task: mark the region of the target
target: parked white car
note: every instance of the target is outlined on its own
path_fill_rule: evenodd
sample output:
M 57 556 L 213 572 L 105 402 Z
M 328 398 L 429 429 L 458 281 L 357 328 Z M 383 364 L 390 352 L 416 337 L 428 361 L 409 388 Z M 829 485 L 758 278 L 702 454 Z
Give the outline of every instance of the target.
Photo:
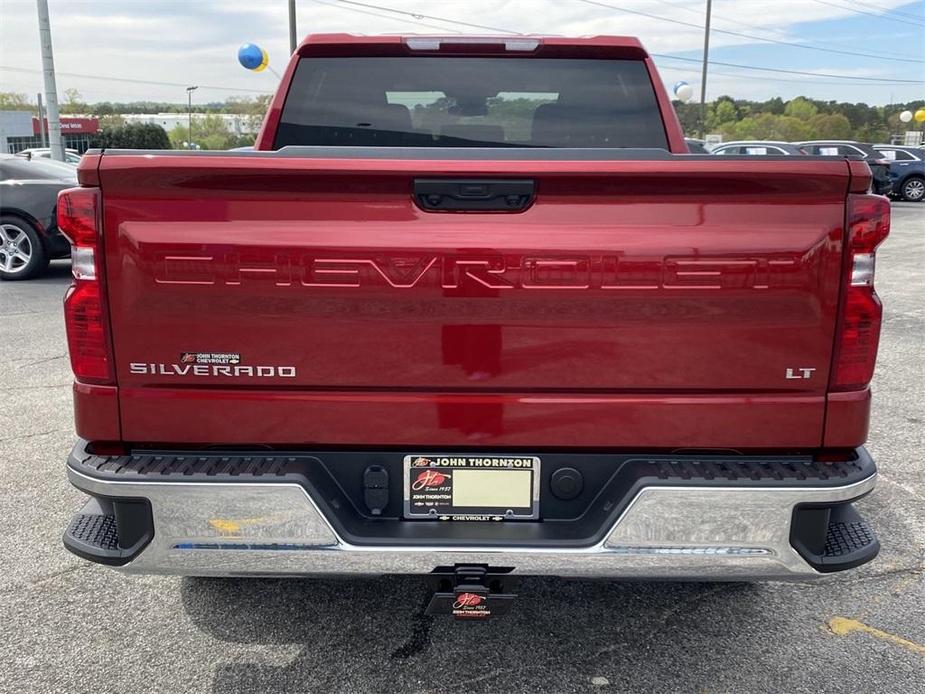
M 29 159 L 34 158 L 51 158 L 51 152 L 50 148 L 29 148 L 16 153 L 16 155 Z M 75 149 L 65 149 L 65 162 L 69 164 L 76 165 L 80 162 L 81 154 Z
M 799 148 L 790 143 L 775 141 L 733 141 L 719 144 L 711 149 L 711 154 L 718 155 L 740 155 L 763 156 L 778 156 L 803 155 Z

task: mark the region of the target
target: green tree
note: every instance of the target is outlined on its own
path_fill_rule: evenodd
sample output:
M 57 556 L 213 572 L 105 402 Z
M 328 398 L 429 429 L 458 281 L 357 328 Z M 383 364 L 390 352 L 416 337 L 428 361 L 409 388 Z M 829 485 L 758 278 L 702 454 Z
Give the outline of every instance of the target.
M 129 123 L 119 126 L 104 127 L 98 137 L 97 146 L 105 148 L 140 149 L 170 149 L 170 141 L 166 132 L 161 126 L 151 123 Z
M 117 128 L 122 126 L 125 124 L 125 120 L 121 115 L 115 114 L 98 114 L 100 129 L 111 128 Z
M 707 130 L 714 131 L 719 128 L 722 124 L 736 121 L 740 115 L 736 105 L 730 97 L 721 97 L 708 107 L 707 122 Z
M 811 101 L 803 97 L 798 97 L 786 103 L 784 111 L 784 115 L 804 120 L 808 120 L 814 116 L 819 112 L 819 108 Z
M 810 137 L 814 139 L 830 139 L 834 140 L 845 139 L 850 139 L 852 132 L 851 124 L 848 118 L 840 113 L 834 114 L 818 114 L 809 119 L 809 125 Z
M 219 115 L 209 114 L 193 120 L 193 141 L 203 149 L 212 150 L 223 150 L 230 148 L 233 137 L 226 127 L 225 122 Z
M 0 111 L 35 111 L 36 107 L 32 105 L 25 94 L 13 92 L 0 92 Z
M 189 136 L 188 126 L 183 125 L 177 125 L 169 131 L 168 135 L 171 147 L 174 149 L 186 149 Z
M 810 126 L 800 119 L 789 116 L 781 116 L 768 113 L 761 113 L 754 116 L 750 116 L 738 121 L 728 121 L 719 127 L 724 139 L 747 140 L 751 139 L 762 140 L 798 141 L 810 138 Z
M 73 88 L 69 88 L 64 91 L 64 98 L 60 106 L 60 112 L 65 114 L 86 113 L 90 110 L 89 106 L 83 101 L 83 97 L 77 89 Z
M 221 112 L 239 114 L 247 116 L 246 123 L 246 128 L 250 131 L 256 134 L 262 123 L 273 97 L 272 93 L 255 97 L 229 97 L 225 102 Z
M 253 135 L 243 136 L 238 136 L 228 130 L 222 117 L 217 114 L 194 115 L 192 122 L 192 141 L 195 148 L 206 150 L 224 150 L 239 146 L 253 145 L 254 139 Z M 173 148 L 180 149 L 186 148 L 190 135 L 188 126 L 180 123 L 169 132 L 169 140 Z
M 776 115 L 784 115 L 785 111 L 785 104 L 780 97 L 776 97 L 756 106 L 758 112 L 764 112 Z

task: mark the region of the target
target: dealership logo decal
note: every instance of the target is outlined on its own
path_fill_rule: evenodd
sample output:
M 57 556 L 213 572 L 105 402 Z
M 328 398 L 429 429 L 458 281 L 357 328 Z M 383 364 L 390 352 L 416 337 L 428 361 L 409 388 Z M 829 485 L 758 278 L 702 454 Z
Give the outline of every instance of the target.
M 180 356 L 180 363 L 185 364 L 227 364 L 234 365 L 241 363 L 241 355 L 237 353 L 211 353 L 183 352 Z
M 486 618 L 490 616 L 491 612 L 488 606 L 486 596 L 475 593 L 465 592 L 457 595 L 452 607 L 452 614 L 457 617 L 482 618 Z
M 458 595 L 456 601 L 453 606 L 455 610 L 464 607 L 472 607 L 477 606 L 483 603 L 485 598 L 483 596 L 473 593 L 463 593 Z
M 296 367 L 287 365 L 245 365 L 241 363 L 242 359 L 240 353 L 212 352 L 181 352 L 176 363 L 133 362 L 129 364 L 129 372 L 134 375 L 154 375 L 180 377 L 220 377 L 243 378 L 294 378 L 296 374 Z
M 419 491 L 425 488 L 436 487 L 442 486 L 450 477 L 450 473 L 444 473 L 431 469 L 421 472 L 411 486 L 411 490 Z

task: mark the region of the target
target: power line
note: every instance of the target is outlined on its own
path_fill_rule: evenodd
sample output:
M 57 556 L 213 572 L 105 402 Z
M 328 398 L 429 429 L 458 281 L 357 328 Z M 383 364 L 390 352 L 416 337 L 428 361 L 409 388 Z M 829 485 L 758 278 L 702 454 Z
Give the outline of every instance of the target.
M 714 28 L 712 32 L 758 41 L 816 51 L 899 62 L 916 63 L 925 63 L 922 59 L 902 58 L 837 49 L 763 37 L 736 31 Z M 601 7 L 624 13 L 636 15 L 697 29 L 703 31 L 703 25 L 653 14 L 636 10 L 631 10 L 593 0 L 576 0 L 585 4 Z
M 759 31 L 774 35 L 779 35 L 783 33 L 782 30 L 767 28 L 748 23 L 712 12 L 713 21 L 720 20 L 724 23 Z M 654 1 L 672 8 L 685 11 L 689 13 L 697 15 L 698 17 L 703 15 L 702 9 L 695 9 L 685 4 L 678 3 L 667 0 L 654 0 Z M 843 42 L 821 39 L 814 36 L 813 43 L 834 46 L 844 46 Z M 880 52 L 885 55 L 889 55 L 900 58 L 905 58 L 908 56 L 894 51 L 884 51 L 880 46 Z
M 454 24 L 479 28 L 503 33 L 518 34 L 524 33 L 510 29 L 478 24 L 471 24 L 458 20 L 450 19 L 379 5 L 351 0 L 333 0 L 340 5 L 357 5 L 362 7 L 378 9 L 387 12 L 410 17 L 417 21 L 424 18 Z M 691 22 L 687 22 L 636 11 L 627 10 L 598 2 L 588 2 L 591 4 L 633 14 L 637 14 L 662 21 L 666 21 L 702 30 L 703 26 Z M 722 33 L 729 33 L 760 41 L 777 42 L 795 46 L 809 48 L 813 50 L 823 50 L 818 47 L 781 41 L 773 39 L 742 34 L 719 29 L 713 30 Z M 904 62 L 924 62 L 900 57 L 893 58 L 878 55 L 849 52 L 849 54 L 867 57 L 898 60 Z M 699 14 L 698 11 L 664 0 L 657 0 L 664 4 L 676 8 Z M 345 7 L 344 9 L 380 17 L 392 18 L 387 15 L 365 12 L 354 7 Z M 754 28 L 758 27 L 717 15 L 713 16 L 743 26 Z M 429 25 L 433 28 L 442 29 L 442 27 L 435 27 Z M 322 0 L 311 0 L 316 3 Z M 332 4 L 326 2 L 322 4 Z
M 186 83 L 178 83 L 108 76 L 94 75 L 56 71 L 57 75 L 74 78 L 99 80 L 117 82 L 163 86 L 179 87 L 184 88 L 190 85 Z M 228 87 L 200 84 L 199 87 L 203 89 L 234 92 L 243 92 L 259 94 L 268 94 L 273 92 L 266 90 L 257 90 L 244 88 Z M 7 70 L 15 72 L 32 73 L 41 73 L 41 70 L 31 69 L 0 65 L 0 70 Z
M 333 2 L 327 2 L 323 0 L 309 0 L 313 3 L 331 7 L 337 7 L 340 9 L 347 9 L 358 13 L 387 19 L 391 21 L 407 23 L 408 20 L 389 15 L 356 8 L 340 8 L 336 0 Z M 443 31 L 449 31 L 453 33 L 460 33 L 460 32 L 440 26 L 421 22 L 415 22 L 416 26 L 426 27 Z
M 713 32 L 775 44 L 817 51 L 899 62 L 918 63 L 925 63 L 925 61 L 911 58 L 895 57 L 811 45 L 753 35 L 714 27 Z M 339 5 L 351 5 L 374 9 L 410 17 L 418 20 L 425 19 L 499 32 L 522 35 L 522 32 L 486 25 L 471 23 L 379 5 L 351 0 L 338 0 Z M 605 8 L 689 27 L 703 31 L 703 25 L 635 10 L 631 10 L 592 0 L 577 0 L 586 4 Z
M 816 3 L 848 12 L 901 23 L 908 26 L 910 23 L 910 18 L 902 18 L 891 16 L 889 14 L 867 11 L 859 9 L 855 9 L 823 0 L 811 0 Z M 925 27 L 925 23 L 920 23 L 916 21 L 911 23 L 916 26 Z
M 765 72 L 802 75 L 813 77 L 827 77 L 844 81 L 851 81 L 867 83 L 900 84 L 922 84 L 921 80 L 886 79 L 867 77 L 856 77 L 824 73 L 753 66 L 709 60 L 708 64 Z M 358 2 L 354 0 L 337 0 L 340 5 L 360 5 L 388 12 L 414 17 L 423 17 L 452 24 L 464 25 L 456 20 L 430 15 L 422 15 L 406 10 L 400 10 L 385 6 Z M 655 57 L 666 58 L 691 62 L 700 62 L 699 59 L 687 58 L 666 54 L 649 54 Z M 479 25 L 481 28 L 513 34 L 522 34 L 509 29 L 491 26 Z M 590 0 L 578 0 L 614 9 L 621 10 L 619 8 L 594 2 Z M 694 27 L 703 30 L 701 26 L 690 24 Z M 344 9 L 355 9 L 349 6 Z
M 445 19 L 431 15 L 387 7 L 361 2 L 354 0 L 338 0 L 340 4 L 353 5 L 380 10 L 412 17 L 418 20 L 423 19 L 427 19 L 455 24 L 461 26 L 519 35 L 523 35 L 523 32 L 519 32 L 507 29 L 501 29 L 485 25 L 466 22 L 459 20 L 451 20 Z
M 818 86 L 844 86 L 845 82 L 814 81 L 809 83 L 804 79 L 792 79 L 777 77 L 764 77 L 765 81 L 777 83 L 789 83 Z M 686 65 L 673 65 L 665 61 L 669 59 L 679 59 L 675 56 L 666 55 L 660 56 L 657 64 L 660 71 L 669 70 L 690 72 L 690 67 Z M 741 78 L 748 76 L 739 73 L 711 70 L 709 74 L 742 79 Z
M 861 2 L 858 0 L 842 0 L 851 4 L 869 8 L 880 12 L 880 13 L 913 19 L 918 21 L 925 20 L 925 14 L 914 14 L 901 11 L 897 9 L 887 8 L 877 5 L 869 3 Z
M 864 82 L 864 83 L 897 84 L 925 84 L 923 80 L 896 79 L 838 75 L 830 73 L 814 72 L 776 68 L 770 68 L 717 61 L 710 60 L 709 64 L 756 71 L 803 75 L 814 77 L 821 77 Z M 649 53 L 654 57 L 665 58 L 690 62 L 701 63 L 701 59 L 689 58 L 667 54 Z

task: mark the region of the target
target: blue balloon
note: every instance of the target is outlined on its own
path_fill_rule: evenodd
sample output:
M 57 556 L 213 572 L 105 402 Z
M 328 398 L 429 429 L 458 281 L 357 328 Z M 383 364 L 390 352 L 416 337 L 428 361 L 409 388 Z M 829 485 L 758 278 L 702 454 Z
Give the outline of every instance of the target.
M 247 43 L 241 46 L 238 51 L 238 59 L 240 64 L 245 68 L 249 70 L 259 70 L 263 64 L 264 67 L 266 54 L 258 45 Z

